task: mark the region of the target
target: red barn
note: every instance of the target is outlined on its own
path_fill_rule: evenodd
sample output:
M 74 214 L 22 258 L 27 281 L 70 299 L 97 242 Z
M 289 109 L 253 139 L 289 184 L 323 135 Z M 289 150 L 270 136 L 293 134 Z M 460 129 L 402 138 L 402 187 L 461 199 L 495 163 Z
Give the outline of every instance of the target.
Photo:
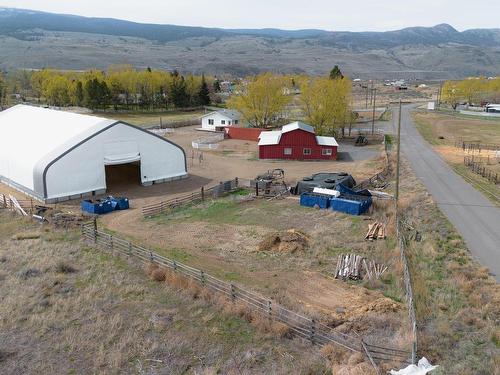
M 259 159 L 279 159 L 302 160 L 329 160 L 336 159 L 338 144 L 334 137 L 316 136 L 313 127 L 301 122 L 295 122 L 285 126 L 279 131 L 274 131 L 262 132 L 259 137 Z

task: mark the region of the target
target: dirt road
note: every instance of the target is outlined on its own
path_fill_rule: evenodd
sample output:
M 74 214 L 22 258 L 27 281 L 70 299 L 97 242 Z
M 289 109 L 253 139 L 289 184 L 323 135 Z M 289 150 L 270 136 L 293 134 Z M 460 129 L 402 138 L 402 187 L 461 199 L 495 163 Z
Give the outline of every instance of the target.
M 411 105 L 402 107 L 402 127 L 401 138 L 402 150 L 411 163 L 412 167 L 442 211 L 462 236 L 466 242 L 471 252 L 484 266 L 488 267 L 497 280 L 500 281 L 500 209 L 494 206 L 487 198 L 454 172 L 451 168 L 423 138 L 415 127 L 409 112 L 416 106 Z M 398 111 L 395 109 L 393 119 L 394 125 L 396 125 Z

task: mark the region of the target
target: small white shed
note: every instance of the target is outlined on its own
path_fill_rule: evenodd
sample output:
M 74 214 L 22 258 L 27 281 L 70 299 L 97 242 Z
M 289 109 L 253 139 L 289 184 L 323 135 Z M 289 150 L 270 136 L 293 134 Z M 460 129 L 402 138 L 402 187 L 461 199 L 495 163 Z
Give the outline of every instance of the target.
M 187 176 L 187 169 L 185 152 L 181 147 L 162 137 L 121 121 L 25 105 L 17 105 L 0 113 L 0 181 L 26 193 L 39 200 L 48 203 L 80 198 L 106 192 L 108 175 L 125 174 L 119 176 L 123 181 L 146 185 L 180 179 Z M 129 175 L 117 167 L 125 167 L 134 172 Z
M 222 109 L 207 114 L 201 117 L 202 123 L 202 130 L 209 131 L 224 131 L 224 128 L 228 126 L 239 126 L 241 119 L 241 115 L 238 111 L 232 110 Z

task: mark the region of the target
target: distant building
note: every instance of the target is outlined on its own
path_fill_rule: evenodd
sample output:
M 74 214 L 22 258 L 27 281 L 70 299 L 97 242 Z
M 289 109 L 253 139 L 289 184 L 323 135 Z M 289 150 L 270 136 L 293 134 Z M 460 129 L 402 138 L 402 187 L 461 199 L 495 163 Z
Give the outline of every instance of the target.
M 280 159 L 303 160 L 329 160 L 336 159 L 338 144 L 334 137 L 316 136 L 313 127 L 299 121 L 284 126 L 280 131 L 269 131 L 260 133 L 258 147 L 259 145 L 259 159 Z
M 232 110 L 221 109 L 207 114 L 201 117 L 202 123 L 202 130 L 211 131 L 224 131 L 224 128 L 228 126 L 236 126 L 240 125 L 241 115 L 238 111 Z
M 500 104 L 494 104 L 490 103 L 485 106 L 485 111 L 489 113 L 500 113 Z

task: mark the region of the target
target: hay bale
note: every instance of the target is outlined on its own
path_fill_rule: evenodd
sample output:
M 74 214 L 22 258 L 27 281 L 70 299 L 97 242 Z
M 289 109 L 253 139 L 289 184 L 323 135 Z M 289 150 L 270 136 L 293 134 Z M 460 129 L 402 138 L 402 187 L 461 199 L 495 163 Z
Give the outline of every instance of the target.
M 294 229 L 290 229 L 280 233 L 273 233 L 265 237 L 258 246 L 258 251 L 272 251 L 284 253 L 293 253 L 306 250 L 309 246 L 309 238 L 303 233 Z

